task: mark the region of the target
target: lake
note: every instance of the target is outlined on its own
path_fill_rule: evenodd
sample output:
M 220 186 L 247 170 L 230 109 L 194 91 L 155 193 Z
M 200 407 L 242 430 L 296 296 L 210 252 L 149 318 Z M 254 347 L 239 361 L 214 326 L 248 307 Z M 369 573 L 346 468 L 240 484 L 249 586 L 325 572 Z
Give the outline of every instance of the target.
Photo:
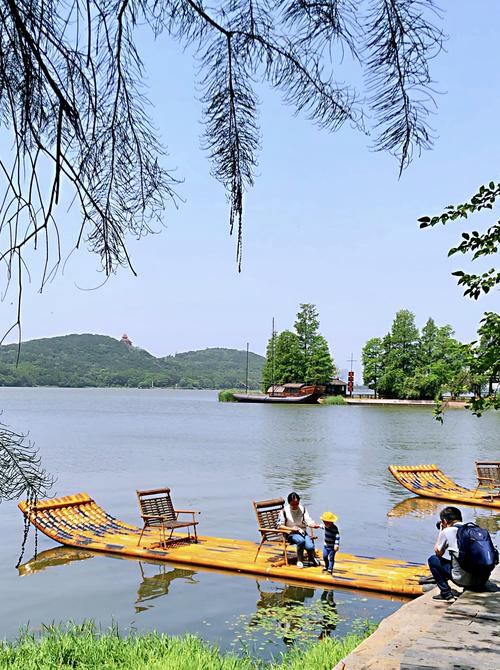
M 218 403 L 215 391 L 99 389 L 0 389 L 1 420 L 16 432 L 29 432 L 29 439 L 39 448 L 44 467 L 57 477 L 53 496 L 85 491 L 113 516 L 138 525 L 140 521 L 134 490 L 170 486 L 175 506 L 201 510 L 199 534 L 259 540 L 251 500 L 267 499 L 298 491 L 315 520 L 327 509 L 337 514 L 342 538 L 341 551 L 425 562 L 435 541 L 435 521 L 442 503 L 417 499 L 400 487 L 387 470 L 389 464 L 435 463 L 460 484 L 475 487 L 474 460 L 500 459 L 500 413 L 489 413 L 478 419 L 465 410 L 447 411 L 443 426 L 435 421 L 429 408 L 337 406 L 274 406 L 254 404 Z M 0 637 L 13 639 L 25 624 L 38 631 L 43 624 L 92 619 L 104 629 L 115 623 L 123 632 L 156 630 L 170 634 L 195 633 L 227 650 L 246 647 L 264 659 L 293 643 L 303 624 L 310 637 L 344 634 L 368 619 L 377 621 L 400 607 L 402 599 L 349 590 L 299 587 L 271 581 L 164 564 L 160 565 L 64 549 L 39 533 L 37 561 L 31 561 L 34 551 L 33 537 L 29 540 L 21 569 L 16 569 L 22 537 L 22 516 L 14 502 L 0 504 L 0 577 L 2 585 Z M 465 520 L 476 520 L 495 534 L 500 528 L 500 514 L 488 509 L 462 506 Z

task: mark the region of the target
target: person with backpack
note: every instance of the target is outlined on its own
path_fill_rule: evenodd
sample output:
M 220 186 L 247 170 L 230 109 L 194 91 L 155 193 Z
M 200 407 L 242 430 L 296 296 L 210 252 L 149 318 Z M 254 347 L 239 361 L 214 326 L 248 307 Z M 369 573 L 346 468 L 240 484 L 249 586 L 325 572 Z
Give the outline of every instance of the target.
M 439 589 L 440 593 L 432 597 L 436 600 L 452 602 L 455 598 L 448 583 L 450 580 L 454 583 L 465 588 L 480 589 L 485 585 L 495 565 L 498 561 L 498 552 L 494 546 L 488 531 L 471 522 L 463 524 L 461 512 L 457 507 L 449 506 L 441 510 L 438 524 L 439 534 L 434 548 L 435 554 L 428 559 L 428 565 Z
M 287 505 L 285 505 L 279 519 L 280 529 L 289 530 L 287 537 L 287 541 L 297 546 L 297 567 L 304 568 L 304 550 L 308 553 L 309 565 L 318 566 L 319 562 L 316 558 L 314 545 L 313 541 L 307 532 L 307 527 L 316 528 L 320 527 L 310 516 L 306 507 L 300 504 L 300 496 L 295 492 L 291 492 L 287 498 Z

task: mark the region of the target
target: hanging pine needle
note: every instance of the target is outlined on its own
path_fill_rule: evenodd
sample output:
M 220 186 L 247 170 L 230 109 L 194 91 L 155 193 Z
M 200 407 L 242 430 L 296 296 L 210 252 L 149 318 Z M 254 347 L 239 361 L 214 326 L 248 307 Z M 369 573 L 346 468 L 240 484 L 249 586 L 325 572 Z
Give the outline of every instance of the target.
M 0 503 L 5 500 L 12 500 L 25 496 L 29 506 L 35 509 L 35 515 L 37 502 L 40 497 L 45 497 L 53 485 L 55 480 L 41 465 L 41 460 L 36 449 L 32 443 L 28 441 L 26 434 L 16 433 L 0 422 Z M 25 516 L 22 542 L 20 556 L 16 568 L 21 563 L 29 533 L 30 523 L 29 517 Z M 37 534 L 35 526 L 35 557 L 37 553 Z

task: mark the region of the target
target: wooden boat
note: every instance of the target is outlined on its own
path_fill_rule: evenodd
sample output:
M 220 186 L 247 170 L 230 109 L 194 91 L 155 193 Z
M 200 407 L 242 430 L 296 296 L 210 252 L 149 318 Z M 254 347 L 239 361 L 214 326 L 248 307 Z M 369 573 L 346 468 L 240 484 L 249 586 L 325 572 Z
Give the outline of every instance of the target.
M 462 487 L 449 478 L 434 464 L 428 465 L 404 466 L 390 465 L 388 469 L 400 484 L 417 495 L 430 498 L 500 509 L 500 496 L 495 496 L 488 492 L 477 490 L 475 491 Z
M 233 393 L 234 399 L 239 402 L 256 403 L 279 403 L 302 404 L 312 404 L 317 403 L 319 398 L 325 393 L 325 386 L 320 386 L 304 384 L 284 384 L 282 385 L 273 385 L 269 387 L 266 394 Z
M 299 568 L 294 565 L 285 565 L 282 551 L 275 545 L 265 543 L 255 561 L 257 543 L 234 539 L 198 536 L 198 543 L 187 542 L 184 537 L 176 536 L 162 547 L 159 528 L 146 528 L 139 547 L 140 528 L 123 522 L 109 515 L 87 494 L 81 493 L 60 498 L 39 501 L 36 506 L 30 506 L 24 501 L 19 503 L 20 509 L 39 530 L 56 541 L 67 546 L 148 560 L 173 562 L 185 566 L 198 566 L 252 575 L 261 575 L 272 579 L 319 585 L 325 587 L 338 586 L 414 596 L 422 594 L 423 590 L 419 582 L 420 578 L 429 574 L 425 565 L 395 559 L 360 556 L 338 553 L 333 576 L 322 572 L 321 567 Z

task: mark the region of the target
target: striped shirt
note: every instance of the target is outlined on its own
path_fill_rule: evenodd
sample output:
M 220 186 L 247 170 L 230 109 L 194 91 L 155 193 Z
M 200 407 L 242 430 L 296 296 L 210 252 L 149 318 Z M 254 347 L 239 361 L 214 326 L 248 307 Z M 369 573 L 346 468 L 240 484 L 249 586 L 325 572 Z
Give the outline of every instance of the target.
M 324 536 L 324 542 L 326 547 L 332 548 L 340 544 L 340 535 L 338 527 L 334 524 L 329 526 L 321 525 L 321 527 L 324 531 L 325 535 Z

